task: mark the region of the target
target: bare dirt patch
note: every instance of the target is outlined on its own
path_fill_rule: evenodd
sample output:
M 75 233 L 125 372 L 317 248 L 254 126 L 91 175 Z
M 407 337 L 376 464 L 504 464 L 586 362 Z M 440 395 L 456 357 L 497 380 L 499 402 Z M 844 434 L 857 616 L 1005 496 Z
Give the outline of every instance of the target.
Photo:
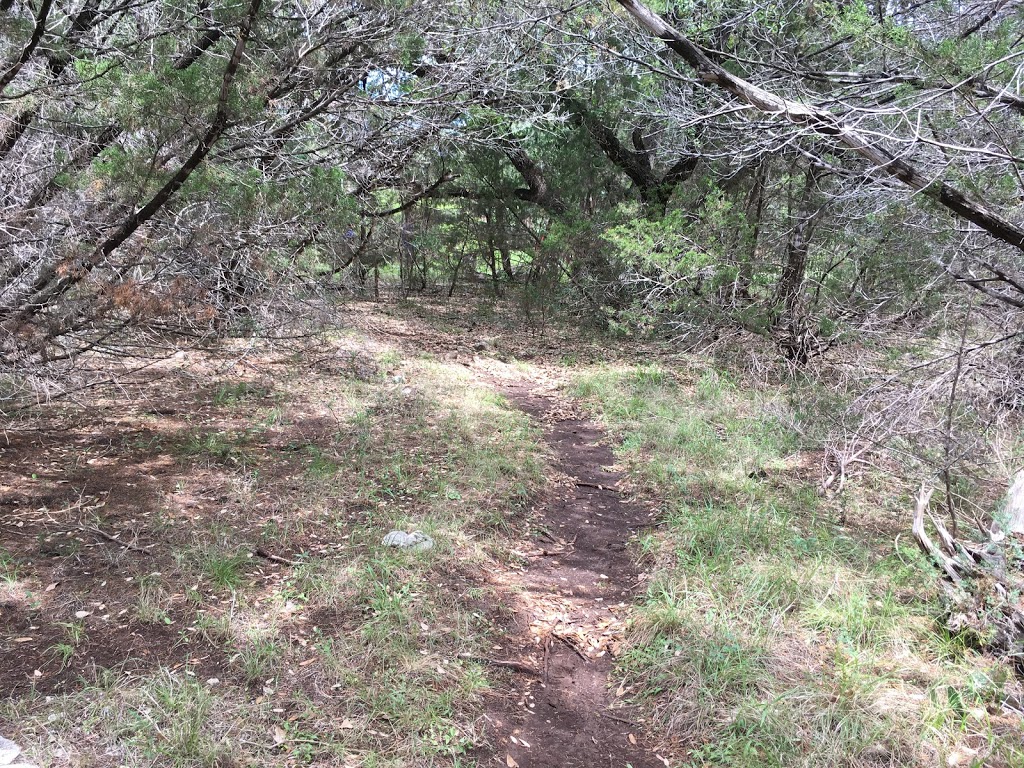
M 628 545 L 633 534 L 652 521 L 653 512 L 642 503 L 626 498 L 620 488 L 623 479 L 601 428 L 576 414 L 555 395 L 538 391 L 530 381 L 495 379 L 495 388 L 542 426 L 545 440 L 551 450 L 553 468 L 563 479 L 536 503 L 534 523 L 537 533 L 524 557 L 526 564 L 520 571 L 505 575 L 516 609 L 514 621 L 497 654 L 522 666 L 500 698 L 491 700 L 486 712 L 494 762 L 521 768 L 615 766 L 642 768 L 669 764 L 655 750 L 640 719 L 618 701 L 625 692 L 612 678 L 613 661 L 621 641 L 623 623 L 641 577 Z

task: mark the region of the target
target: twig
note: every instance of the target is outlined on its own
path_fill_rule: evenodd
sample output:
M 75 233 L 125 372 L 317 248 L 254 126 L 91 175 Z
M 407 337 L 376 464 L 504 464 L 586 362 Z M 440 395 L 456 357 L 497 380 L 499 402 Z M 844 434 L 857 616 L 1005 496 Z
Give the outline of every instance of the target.
M 923 552 L 939 564 L 954 583 L 959 583 L 963 579 L 958 569 L 961 565 L 958 561 L 942 552 L 931 540 L 924 528 L 924 515 L 934 489 L 922 486 L 917 499 L 912 530 L 914 536 Z
M 544 646 L 543 669 L 542 683 L 546 685 L 548 681 L 549 659 L 549 653 L 552 642 L 550 636 L 546 641 Z
M 574 652 L 586 663 L 590 664 L 591 659 L 584 654 L 577 646 L 565 637 L 556 633 L 552 633 L 552 636 L 562 642 Z
M 639 727 L 639 725 L 633 721 L 622 718 L 602 712 L 597 712 L 598 716 L 602 717 L 625 724 L 630 725 L 635 727 Z
M 272 562 L 292 566 L 298 565 L 297 561 L 292 560 L 267 552 L 264 548 L 259 547 L 254 550 L 254 554 Z
M 618 492 L 620 490 L 615 486 L 610 486 L 580 481 L 576 481 L 575 484 L 578 487 L 593 488 L 599 490 L 606 490 L 614 492 Z
M 467 654 L 460 654 L 460 657 L 466 659 L 502 668 L 507 668 L 525 674 L 536 677 L 541 678 L 542 674 L 532 666 L 513 660 L 499 660 Z
M 528 553 L 527 556 L 532 558 L 539 557 L 554 556 L 573 552 L 574 548 L 563 547 L 563 548 L 555 550 L 550 550 L 542 549 L 536 552 Z
M 540 533 L 543 536 L 549 539 L 553 542 L 557 542 L 558 540 L 551 532 L 549 529 L 542 525 L 535 523 L 534 526 Z
M 127 549 L 145 555 L 153 555 L 148 550 L 120 540 L 114 536 L 105 532 L 98 528 L 89 526 L 83 524 L 79 524 L 78 528 L 83 531 L 92 534 L 110 542 L 114 543 Z

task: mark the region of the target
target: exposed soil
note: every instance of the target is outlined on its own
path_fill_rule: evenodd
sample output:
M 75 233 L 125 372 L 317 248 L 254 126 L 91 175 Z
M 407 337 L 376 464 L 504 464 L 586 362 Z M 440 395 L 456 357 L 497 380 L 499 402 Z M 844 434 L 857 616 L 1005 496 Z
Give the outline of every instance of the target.
M 643 768 L 669 764 L 648 745 L 643 726 L 618 699 L 625 693 L 611 678 L 613 659 L 618 650 L 625 613 L 638 585 L 638 571 L 627 547 L 631 537 L 652 518 L 652 512 L 637 501 L 628 500 L 619 489 L 621 476 L 614 468 L 614 457 L 599 426 L 575 413 L 553 393 L 538 392 L 530 382 L 491 379 L 495 388 L 542 426 L 555 471 L 564 478 L 547 497 L 537 501 L 535 522 L 538 533 L 526 558 L 530 565 L 508 578 L 512 599 L 518 598 L 515 621 L 498 654 L 523 666 L 503 696 L 491 701 L 486 713 L 493 760 L 505 766 L 577 768 L 604 766 Z
M 0 574 L 13 567 L 19 586 L 0 578 L 0 690 L 7 695 L 71 693 L 95 678 L 98 669 L 109 669 L 125 675 L 144 674 L 159 667 L 186 668 L 193 676 L 245 682 L 229 663 L 230 652 L 210 643 L 192 629 L 198 613 L 182 592 L 167 593 L 160 601 L 174 621 L 144 620 L 137 615 L 141 580 L 151 573 L 167 577 L 161 584 L 177 585 L 185 578 L 175 554 L 194 544 L 197 533 L 218 524 L 243 541 L 259 542 L 261 525 L 280 516 L 277 512 L 308 456 L 301 448 L 327 442 L 337 426 L 297 415 L 286 428 L 268 428 L 251 440 L 245 437 L 255 410 L 273 404 L 269 390 L 241 406 L 217 406 L 210 387 L 191 390 L 170 374 L 146 384 L 143 397 L 129 405 L 66 408 L 41 413 L 33 423 L 0 430 Z M 241 494 L 232 482 L 239 469 L 227 458 L 224 463 L 187 457 L 182 449 L 194 435 L 228 435 L 239 454 L 261 468 L 262 486 L 250 495 Z M 244 569 L 247 583 L 273 585 L 282 578 L 282 565 L 255 553 Z M 296 551 L 317 551 L 319 544 L 293 534 L 267 545 L 278 557 Z M 208 610 L 231 603 L 230 591 L 203 585 Z

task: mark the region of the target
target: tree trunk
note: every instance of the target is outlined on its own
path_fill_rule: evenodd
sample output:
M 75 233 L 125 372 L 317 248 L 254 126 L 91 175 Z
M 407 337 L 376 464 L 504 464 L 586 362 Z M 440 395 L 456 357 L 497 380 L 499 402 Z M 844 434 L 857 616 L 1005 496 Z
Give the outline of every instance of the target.
M 737 296 L 747 302 L 751 299 L 750 290 L 753 280 L 753 268 L 757 253 L 761 224 L 765 203 L 765 193 L 767 170 L 767 163 L 761 160 L 754 171 L 753 182 L 746 201 L 744 212 L 745 219 L 737 249 L 739 253 Z
M 809 346 L 810 338 L 803 292 L 811 237 L 816 219 L 820 214 L 821 208 L 813 209 L 811 200 L 817 179 L 814 165 L 810 165 L 805 172 L 803 189 L 798 204 L 791 205 L 790 216 L 795 221 L 787 242 L 785 260 L 776 289 L 776 306 L 780 307 L 778 328 L 783 334 L 780 344 L 787 358 L 799 366 L 806 364 L 809 358 Z
M 1024 533 L 1024 470 L 1020 470 L 1017 474 L 1007 494 L 1005 512 L 1007 519 L 1006 525 L 1009 532 L 1019 534 Z
M 248 14 L 242 23 L 234 49 L 224 71 L 214 116 L 209 126 L 190 155 L 178 169 L 144 205 L 130 214 L 97 245 L 91 253 L 59 268 L 51 265 L 42 271 L 32 285 L 28 297 L 12 320 L 11 329 L 15 331 L 28 320 L 67 292 L 95 269 L 168 203 L 202 163 L 228 126 L 231 91 L 253 26 L 263 0 L 251 0 Z
M 817 177 L 813 165 L 805 171 L 804 184 L 799 203 L 791 209 L 790 215 L 795 221 L 787 242 L 785 260 L 776 289 L 776 303 L 782 307 L 784 316 L 799 313 L 806 270 L 811 236 L 817 219 L 821 212 L 820 208 L 812 210 L 811 198 Z

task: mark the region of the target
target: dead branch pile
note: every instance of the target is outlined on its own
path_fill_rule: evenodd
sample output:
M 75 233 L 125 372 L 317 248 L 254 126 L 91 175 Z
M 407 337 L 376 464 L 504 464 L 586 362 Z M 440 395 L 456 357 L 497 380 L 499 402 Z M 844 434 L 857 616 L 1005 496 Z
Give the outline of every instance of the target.
M 994 526 L 985 543 L 968 542 L 954 537 L 943 523 L 928 511 L 933 489 L 922 486 L 917 498 L 912 532 L 921 550 L 941 568 L 945 577 L 943 584 L 946 600 L 945 622 L 949 631 L 962 637 L 973 645 L 1011 659 L 1018 672 L 1024 674 L 1024 612 L 1021 597 L 1024 585 L 1019 569 L 1018 542 L 1013 534 L 1008 535 Z M 925 529 L 925 515 L 931 520 L 939 542 L 935 543 Z

